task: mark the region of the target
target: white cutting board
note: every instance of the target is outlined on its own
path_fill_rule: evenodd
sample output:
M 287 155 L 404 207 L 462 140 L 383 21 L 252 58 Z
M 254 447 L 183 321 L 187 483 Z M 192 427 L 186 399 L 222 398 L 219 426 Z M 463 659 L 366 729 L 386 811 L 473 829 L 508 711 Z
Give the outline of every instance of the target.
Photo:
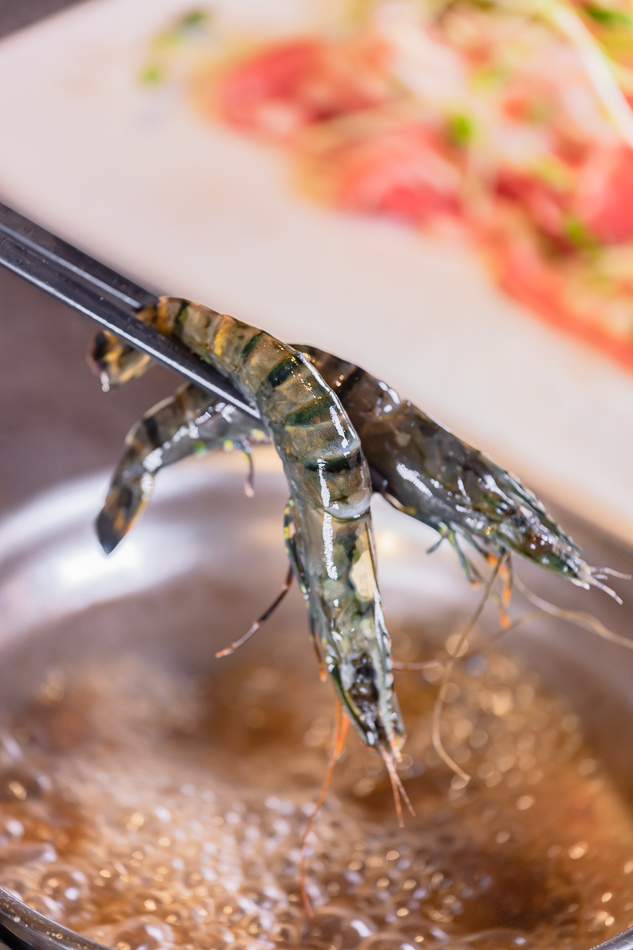
M 542 492 L 626 540 L 633 543 L 633 376 L 577 341 L 546 326 L 499 293 L 463 246 L 430 240 L 390 223 L 345 216 L 313 205 L 295 192 L 284 154 L 198 118 L 178 91 L 145 89 L 138 80 L 151 37 L 176 14 L 192 8 L 191 0 L 91 0 L 0 42 L 0 195 L 3 200 L 122 270 L 168 293 L 192 297 L 259 325 L 290 341 L 312 343 L 359 362 Z M 223 23 L 251 31 L 292 32 L 313 22 L 319 0 L 214 0 L 212 8 Z

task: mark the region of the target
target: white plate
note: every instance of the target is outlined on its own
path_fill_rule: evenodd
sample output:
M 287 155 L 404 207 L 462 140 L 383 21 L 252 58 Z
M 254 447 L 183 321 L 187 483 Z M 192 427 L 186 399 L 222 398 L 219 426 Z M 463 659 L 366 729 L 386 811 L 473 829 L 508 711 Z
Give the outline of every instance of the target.
M 464 247 L 432 241 L 389 223 L 344 216 L 310 204 L 294 192 L 284 155 L 198 118 L 178 94 L 144 88 L 138 79 L 151 37 L 176 14 L 191 8 L 191 0 L 91 0 L 0 43 L 0 192 L 4 200 L 116 266 L 169 293 L 195 298 L 259 325 L 288 340 L 316 344 L 360 363 L 524 478 L 534 488 L 633 543 L 633 376 L 578 342 L 545 325 L 496 291 Z M 312 21 L 319 0 L 214 0 L 214 14 L 252 31 L 291 32 Z

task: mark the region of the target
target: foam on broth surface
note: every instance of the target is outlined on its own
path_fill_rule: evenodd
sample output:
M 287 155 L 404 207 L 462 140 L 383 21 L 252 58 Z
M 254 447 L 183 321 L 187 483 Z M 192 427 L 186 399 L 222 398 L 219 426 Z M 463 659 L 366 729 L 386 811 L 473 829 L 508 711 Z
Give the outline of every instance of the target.
M 512 947 L 585 950 L 633 923 L 633 819 L 599 762 L 584 744 L 577 718 L 540 687 L 537 677 L 498 652 L 471 658 L 457 670 L 448 694 L 443 727 L 447 749 L 474 778 L 466 789 L 439 760 L 430 743 L 430 716 L 437 689 L 437 671 L 400 674 L 397 683 L 409 735 L 400 772 L 418 815 L 399 830 L 382 761 L 351 736 L 311 842 L 307 876 L 316 916 L 307 917 L 299 896 L 299 843 L 325 770 L 333 716 L 331 687 L 319 683 L 314 666 L 298 668 L 280 646 L 268 647 L 261 640 L 208 677 L 169 672 L 140 657 L 75 661 L 63 670 L 48 670 L 37 693 L 0 730 L 0 884 L 49 917 L 118 950 L 305 948 L 404 950 L 422 947 L 499 950 Z

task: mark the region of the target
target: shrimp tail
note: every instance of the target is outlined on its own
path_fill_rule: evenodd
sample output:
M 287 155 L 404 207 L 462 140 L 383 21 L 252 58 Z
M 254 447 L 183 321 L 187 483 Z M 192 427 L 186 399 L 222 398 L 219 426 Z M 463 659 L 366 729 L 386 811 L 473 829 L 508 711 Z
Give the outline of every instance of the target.
M 99 542 L 105 554 L 109 555 L 113 552 L 128 532 L 133 523 L 146 505 L 153 486 L 153 478 L 149 475 L 144 481 L 139 480 L 129 487 L 116 483 L 112 485 L 107 495 L 104 505 L 95 522 L 95 528 Z

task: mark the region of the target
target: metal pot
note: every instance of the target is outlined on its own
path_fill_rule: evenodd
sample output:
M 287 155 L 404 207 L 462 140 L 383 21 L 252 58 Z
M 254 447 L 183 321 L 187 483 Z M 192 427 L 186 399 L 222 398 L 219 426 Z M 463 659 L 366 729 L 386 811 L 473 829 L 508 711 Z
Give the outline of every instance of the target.
M 257 459 L 256 495 L 252 501 L 242 495 L 243 464 L 231 455 L 187 463 L 161 475 L 156 496 L 139 526 L 110 559 L 102 555 L 91 526 L 107 488 L 105 476 L 96 476 L 59 487 L 39 497 L 0 524 L 0 715 L 10 712 L 34 686 L 47 664 L 60 664 L 67 655 L 92 657 L 130 648 L 130 630 L 135 650 L 149 650 L 167 664 L 204 669 L 210 667 L 220 643 L 209 633 L 208 606 L 220 589 L 227 619 L 224 629 L 241 633 L 278 587 L 287 565 L 281 537 L 281 517 L 287 491 L 274 454 L 264 451 Z M 633 770 L 629 752 L 620 739 L 627 729 L 633 736 L 632 653 L 562 622 L 549 619 L 508 637 L 507 648 L 521 655 L 549 687 L 561 694 L 581 719 L 586 737 L 596 746 L 626 798 L 633 803 Z M 426 550 L 434 538 L 431 530 L 396 513 L 379 499 L 375 504 L 381 584 L 390 615 L 436 618 L 457 604 L 470 612 L 473 598 L 450 550 L 427 557 Z M 0 888 L 0 934 L 7 946 L 43 950 L 98 950 L 99 945 L 55 924 Z M 587 593 L 532 569 L 521 571 L 532 586 L 561 605 L 591 610 L 620 632 L 628 631 L 631 607 L 619 608 L 597 592 Z M 588 560 L 625 571 L 633 569 L 633 556 L 567 519 L 566 524 L 586 550 Z M 303 603 L 298 593 L 290 605 L 297 637 L 303 637 L 306 626 Z M 601 950 L 633 949 L 633 929 L 601 945 Z

